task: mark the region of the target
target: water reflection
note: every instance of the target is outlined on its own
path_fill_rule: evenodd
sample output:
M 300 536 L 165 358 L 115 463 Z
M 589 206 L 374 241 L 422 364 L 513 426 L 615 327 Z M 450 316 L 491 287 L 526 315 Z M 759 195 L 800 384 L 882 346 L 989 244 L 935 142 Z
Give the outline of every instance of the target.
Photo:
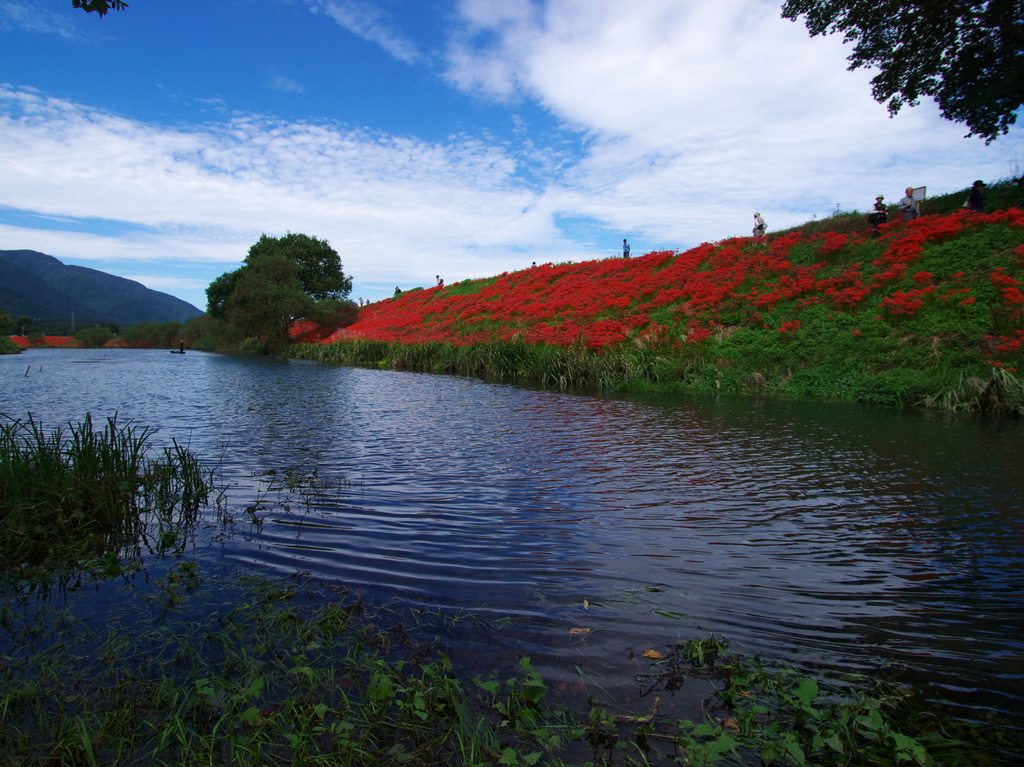
M 490 617 L 519 616 L 524 621 L 504 637 L 514 648 L 561 659 L 579 649 L 568 640 L 568 626 L 595 627 L 585 651 L 612 664 L 625 650 L 714 630 L 771 656 L 856 668 L 890 656 L 955 688 L 978 688 L 990 705 L 1022 713 L 1022 568 L 1024 430 L 1020 424 L 833 405 L 691 398 L 609 398 L 525 389 L 468 379 L 189 353 L 54 350 L 0 359 L 3 412 L 41 414 L 48 423 L 119 413 L 220 461 L 234 508 L 256 507 L 257 533 L 235 536 L 215 553 L 247 566 L 281 572 L 308 571 L 318 577 L 381 589 L 427 607 L 470 608 Z M 267 475 L 291 480 L 292 490 L 267 494 Z

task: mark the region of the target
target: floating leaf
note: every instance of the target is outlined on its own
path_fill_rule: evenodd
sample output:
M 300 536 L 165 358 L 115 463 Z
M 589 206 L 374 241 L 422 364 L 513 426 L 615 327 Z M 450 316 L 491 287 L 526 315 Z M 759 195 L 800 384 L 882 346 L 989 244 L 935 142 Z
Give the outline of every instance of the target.
M 646 658 L 655 660 L 660 659 L 664 657 L 662 653 L 656 650 L 650 649 L 644 651 L 643 656 Z
M 572 635 L 585 635 L 590 632 L 590 628 L 571 628 L 569 633 Z
M 590 605 L 589 601 L 585 598 L 583 600 L 583 608 L 589 610 Z

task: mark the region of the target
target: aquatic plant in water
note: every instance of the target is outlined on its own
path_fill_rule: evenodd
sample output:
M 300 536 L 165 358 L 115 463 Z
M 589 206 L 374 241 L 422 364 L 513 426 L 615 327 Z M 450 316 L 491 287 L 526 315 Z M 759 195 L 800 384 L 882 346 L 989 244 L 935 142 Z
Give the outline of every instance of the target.
M 0 573 L 28 566 L 77 565 L 86 557 L 136 557 L 143 545 L 157 552 L 179 546 L 184 529 L 195 520 L 200 507 L 208 502 L 213 486 L 212 472 L 190 451 L 176 442 L 154 455 L 151 447 L 152 429 L 118 423 L 116 416 L 108 419 L 103 427 L 95 430 L 89 413 L 81 423 L 47 430 L 30 415 L 23 420 L 0 413 Z
M 1022 747 L 1005 728 L 981 730 L 922 707 L 904 687 L 860 678 L 829 680 L 730 652 L 726 642 L 713 636 L 679 642 L 666 653 L 648 650 L 651 672 L 641 677 L 641 698 L 672 694 L 695 678 L 710 689 L 703 722 L 679 721 L 659 712 L 659 697 L 641 713 L 619 713 L 600 701 L 594 688 L 585 706 L 554 704 L 548 684 L 525 657 L 516 668 L 465 678 L 438 642 L 436 624 L 405 624 L 399 613 L 355 598 L 343 588 L 306 579 L 216 578 L 186 559 L 172 566 L 152 594 L 128 589 L 125 604 L 109 623 L 82 620 L 66 607 L 0 598 L 0 752 L 8 764 L 116 765 L 407 765 L 411 767 L 509 765 L 755 765 L 998 765 L 1011 763 Z

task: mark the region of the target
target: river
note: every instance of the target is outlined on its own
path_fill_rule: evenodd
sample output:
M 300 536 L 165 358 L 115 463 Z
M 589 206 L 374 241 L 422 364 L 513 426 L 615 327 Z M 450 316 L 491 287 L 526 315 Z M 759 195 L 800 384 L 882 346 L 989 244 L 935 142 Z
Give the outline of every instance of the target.
M 231 513 L 247 523 L 198 545 L 197 556 L 264 573 L 301 572 L 427 611 L 471 612 L 501 629 L 485 640 L 489 654 L 506 659 L 528 653 L 547 676 L 570 681 L 579 673 L 603 674 L 609 687 L 628 687 L 642 667 L 632 655 L 712 632 L 753 653 L 825 669 L 870 669 L 885 661 L 934 687 L 936 697 L 1023 717 L 1024 708 L 1024 423 L 1014 421 L 821 403 L 725 397 L 623 397 L 532 389 L 469 378 L 327 366 L 269 358 L 132 350 L 35 350 L 0 358 L 0 412 L 23 419 L 28 412 L 48 426 L 112 416 L 156 429 L 155 444 L 183 443 L 218 467 Z M 454 653 L 470 654 L 482 647 L 479 633 L 451 636 Z

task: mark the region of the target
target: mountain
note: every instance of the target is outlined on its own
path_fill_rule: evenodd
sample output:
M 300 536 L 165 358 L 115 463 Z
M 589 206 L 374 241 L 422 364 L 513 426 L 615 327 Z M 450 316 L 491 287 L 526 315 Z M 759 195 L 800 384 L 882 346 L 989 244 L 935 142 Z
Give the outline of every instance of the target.
M 138 282 L 86 267 L 65 265 L 55 257 L 31 250 L 0 250 L 0 309 L 11 317 L 28 316 L 36 321 L 69 320 L 73 313 L 77 323 L 107 323 L 128 326 L 143 322 L 183 321 L 204 313 L 193 305 L 165 293 L 149 289 Z

